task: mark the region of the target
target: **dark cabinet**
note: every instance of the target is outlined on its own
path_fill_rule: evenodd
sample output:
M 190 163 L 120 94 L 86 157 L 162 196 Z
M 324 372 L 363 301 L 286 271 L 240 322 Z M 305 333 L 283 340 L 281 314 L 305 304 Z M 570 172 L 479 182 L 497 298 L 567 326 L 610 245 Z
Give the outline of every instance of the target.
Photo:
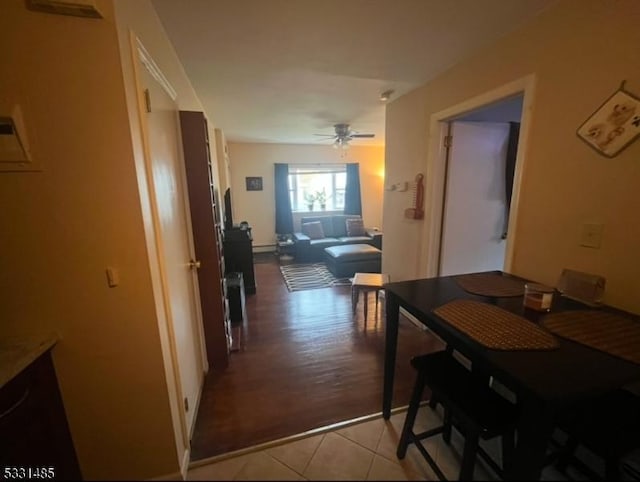
M 247 226 L 241 226 L 225 231 L 224 245 L 225 257 L 226 273 L 239 272 L 243 273 L 244 289 L 246 294 L 256 294 L 256 284 L 254 270 L 252 244 L 251 228 Z
M 16 479 L 31 479 L 38 478 L 64 480 L 80 480 L 81 475 L 51 357 L 50 351 L 46 351 L 0 389 L 0 469 L 11 468 L 31 470 L 31 475 L 17 473 Z
M 203 112 L 180 111 L 180 121 L 188 190 L 195 253 L 198 263 L 198 282 L 206 350 L 209 363 L 215 369 L 227 368 L 228 364 L 228 356 L 231 344 L 231 331 L 224 287 L 225 261 L 220 214 L 219 197 L 213 181 L 213 170 L 211 161 L 207 122 Z

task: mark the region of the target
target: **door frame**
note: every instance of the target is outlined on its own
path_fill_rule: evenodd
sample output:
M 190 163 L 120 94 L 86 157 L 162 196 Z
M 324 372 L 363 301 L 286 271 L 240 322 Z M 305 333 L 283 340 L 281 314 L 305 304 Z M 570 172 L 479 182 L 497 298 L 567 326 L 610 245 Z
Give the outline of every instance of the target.
M 427 241 L 425 254 L 420 261 L 421 272 L 425 273 L 427 277 L 439 276 L 444 200 L 445 192 L 446 168 L 449 148 L 445 144 L 445 138 L 448 134 L 449 122 L 467 113 L 516 95 L 523 94 L 523 102 L 521 124 L 514 176 L 512 198 L 509 213 L 509 234 L 506 239 L 504 271 L 511 272 L 515 251 L 518 215 L 520 206 L 520 189 L 524 171 L 526 167 L 526 157 L 530 124 L 535 92 L 535 73 L 526 76 L 432 114 L 429 123 L 429 147 L 427 159 L 427 171 L 425 187 L 428 196 L 425 215 L 426 219 L 424 237 Z
M 146 100 L 143 94 L 142 74 L 141 69 L 145 68 L 171 98 L 176 101 L 177 93 L 152 58 L 135 32 L 129 31 L 133 75 L 135 82 L 135 96 L 144 162 L 144 176 L 147 188 L 145 194 L 148 199 L 152 229 L 151 236 L 148 242 L 153 247 L 150 253 L 151 273 L 158 314 L 158 324 L 163 361 L 177 453 L 180 462 L 181 473 L 185 478 L 190 458 L 190 440 L 195 422 L 189 428 L 183 405 L 184 393 L 183 393 L 171 311 L 167 270 L 163 256 L 164 245 L 161 233 L 161 224 L 152 171 L 152 161 L 147 120 Z M 198 285 L 194 282 L 195 325 L 199 328 L 194 334 L 200 347 L 199 356 L 202 378 L 208 368 L 202 331 L 202 315 L 199 300 L 200 295 Z M 188 197 L 185 204 L 189 249 L 192 256 L 194 252 Z M 186 179 L 183 171 L 179 180 L 186 191 Z M 197 412 L 201 390 L 194 406 L 190 408 Z M 182 153 L 178 150 L 177 154 L 181 160 Z M 177 107 L 176 114 L 178 120 L 179 111 Z M 181 142 L 179 129 L 177 133 Z

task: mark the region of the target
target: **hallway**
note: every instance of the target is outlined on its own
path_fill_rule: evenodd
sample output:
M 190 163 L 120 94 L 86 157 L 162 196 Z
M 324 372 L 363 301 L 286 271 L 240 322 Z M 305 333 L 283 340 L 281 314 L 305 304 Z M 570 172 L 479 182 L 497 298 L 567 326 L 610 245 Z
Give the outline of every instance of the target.
M 375 413 L 381 410 L 384 342 L 383 302 L 376 313 L 374 297 L 369 297 L 369 320 L 364 323 L 362 302 L 354 319 L 351 313 L 350 286 L 294 292 L 288 292 L 280 273 L 276 257 L 265 262 L 256 262 L 257 294 L 246 296 L 247 320 L 242 326 L 241 351 L 231 353 L 229 369 L 221 373 L 211 371 L 206 377 L 192 441 L 192 461 L 199 460 Z M 440 348 L 437 340 L 405 321 L 400 325 L 394 406 L 407 405 L 414 377 L 408 363 L 411 356 Z

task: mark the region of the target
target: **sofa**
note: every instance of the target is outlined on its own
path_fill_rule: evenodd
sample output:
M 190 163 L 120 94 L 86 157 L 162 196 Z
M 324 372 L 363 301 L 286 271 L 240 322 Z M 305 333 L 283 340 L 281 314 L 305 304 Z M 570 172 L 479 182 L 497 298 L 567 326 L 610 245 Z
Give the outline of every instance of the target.
M 301 232 L 292 233 L 295 249 L 295 257 L 297 262 L 318 262 L 324 260 L 324 248 L 350 244 L 368 244 L 382 250 L 382 233 L 371 229 L 364 228 L 359 232 L 347 232 L 347 222 L 351 228 L 363 225 L 360 215 L 344 215 L 309 216 L 301 218 Z

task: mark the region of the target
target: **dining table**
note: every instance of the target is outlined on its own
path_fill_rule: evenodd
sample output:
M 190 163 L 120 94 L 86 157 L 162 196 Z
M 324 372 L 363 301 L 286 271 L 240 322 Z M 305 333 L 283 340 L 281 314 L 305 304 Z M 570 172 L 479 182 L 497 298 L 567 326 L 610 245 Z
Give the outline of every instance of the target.
M 546 316 L 572 312 L 584 314 L 626 316 L 637 323 L 639 317 L 605 305 L 593 306 L 562 295 L 556 291 L 553 295 L 549 311 L 538 311 L 524 306 L 524 293 L 502 293 L 498 291 L 488 294 L 483 291 L 466 287 L 458 275 L 392 282 L 385 285 L 386 327 L 382 410 L 384 419 L 389 419 L 391 412 L 399 325 L 401 310 L 417 320 L 443 340 L 446 345 L 469 360 L 474 373 L 496 380 L 515 395 L 518 408 L 518 418 L 516 424 L 517 441 L 512 460 L 504 468 L 504 480 L 538 480 L 545 465 L 547 448 L 554 430 L 556 415 L 575 403 L 640 380 L 640 364 L 562 336 L 553 335 L 553 349 L 502 349 L 490 348 L 475 337 L 435 312 L 443 306 L 462 300 L 478 302 L 496 307 L 527 321 L 547 332 L 543 324 Z M 480 280 L 487 275 L 524 286 L 533 281 L 500 271 L 472 273 Z

